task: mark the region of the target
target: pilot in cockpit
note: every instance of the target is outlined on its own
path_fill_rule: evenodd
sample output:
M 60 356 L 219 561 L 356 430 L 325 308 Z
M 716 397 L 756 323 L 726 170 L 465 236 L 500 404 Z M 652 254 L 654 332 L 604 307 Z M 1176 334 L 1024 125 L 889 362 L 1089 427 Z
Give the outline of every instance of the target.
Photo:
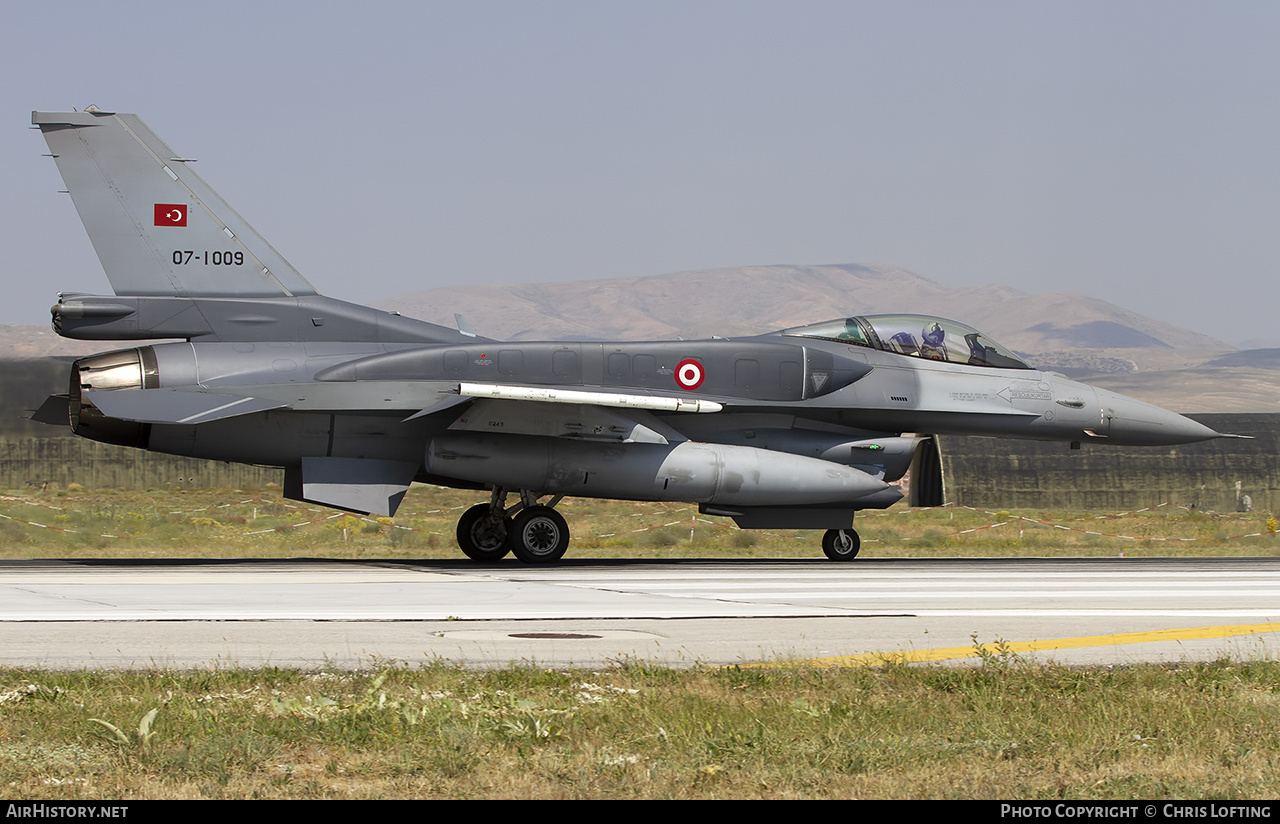
M 936 322 L 929 322 L 922 331 L 922 343 L 919 353 L 921 357 L 938 360 L 947 360 L 945 348 L 945 330 Z

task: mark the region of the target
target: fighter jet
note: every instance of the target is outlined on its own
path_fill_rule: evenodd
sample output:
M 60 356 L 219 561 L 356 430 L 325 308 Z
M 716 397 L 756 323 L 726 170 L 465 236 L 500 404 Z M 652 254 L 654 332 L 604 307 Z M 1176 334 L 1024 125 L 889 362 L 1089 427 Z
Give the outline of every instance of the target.
M 175 455 L 283 467 L 285 496 L 362 514 L 392 515 L 413 481 L 490 492 L 489 500 L 464 512 L 456 528 L 459 547 L 471 559 L 490 563 L 511 553 L 528 564 L 555 562 L 567 551 L 570 529 L 556 508 L 566 496 L 696 503 L 701 513 L 732 518 L 741 528 L 820 529 L 826 556 L 845 561 L 859 554 L 855 512 L 888 507 L 903 497 L 893 484 L 910 471 L 910 504 L 942 504 L 942 474 L 933 435 L 962 434 L 1113 445 L 1167 445 L 1222 437 L 1206 426 L 1149 404 L 1036 369 L 983 333 L 955 320 L 911 314 L 852 317 L 735 339 L 604 342 L 506 342 L 323 296 L 136 116 L 95 110 L 33 113 L 115 293 L 112 297 L 62 292 L 51 313 L 54 330 L 69 338 L 102 341 L 166 341 L 84 357 L 72 365 L 69 392 L 46 400 L 35 419 L 63 423 L 85 438 Z

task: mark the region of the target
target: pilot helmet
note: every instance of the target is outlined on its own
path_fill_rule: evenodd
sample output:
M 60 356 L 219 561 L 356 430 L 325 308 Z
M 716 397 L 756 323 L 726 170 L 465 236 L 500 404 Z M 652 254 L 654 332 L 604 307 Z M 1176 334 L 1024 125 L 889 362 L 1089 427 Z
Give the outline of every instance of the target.
M 925 327 L 922 332 L 922 337 L 925 344 L 934 347 L 942 347 L 945 336 L 945 330 L 936 322 L 932 322 Z

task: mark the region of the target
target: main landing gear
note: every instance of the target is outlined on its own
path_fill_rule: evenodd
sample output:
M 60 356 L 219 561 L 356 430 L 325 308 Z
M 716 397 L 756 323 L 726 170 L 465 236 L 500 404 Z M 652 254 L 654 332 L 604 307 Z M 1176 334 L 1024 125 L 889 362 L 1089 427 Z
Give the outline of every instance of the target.
M 570 532 L 566 521 L 555 508 L 564 496 L 555 496 L 545 504 L 538 504 L 539 494 L 526 490 L 520 490 L 520 501 L 511 507 L 505 506 L 510 490 L 498 487 L 493 490 L 490 503 L 474 505 L 462 515 L 457 526 L 457 541 L 464 554 L 477 562 L 496 562 L 511 552 L 523 563 L 532 564 L 554 563 L 565 555 L 570 539 Z M 851 529 L 828 529 L 822 537 L 822 549 L 827 558 L 836 561 L 851 561 L 858 555 L 861 541 L 857 532 Z
M 457 539 L 461 550 L 471 559 L 483 562 L 497 561 L 511 551 L 521 562 L 532 564 L 550 563 L 560 559 L 566 552 L 570 537 L 567 521 L 554 509 L 563 496 L 556 496 L 546 504 L 537 504 L 538 494 L 525 490 L 521 491 L 519 504 L 506 508 L 507 488 L 496 487 L 489 504 L 479 504 L 467 510 L 457 524 Z

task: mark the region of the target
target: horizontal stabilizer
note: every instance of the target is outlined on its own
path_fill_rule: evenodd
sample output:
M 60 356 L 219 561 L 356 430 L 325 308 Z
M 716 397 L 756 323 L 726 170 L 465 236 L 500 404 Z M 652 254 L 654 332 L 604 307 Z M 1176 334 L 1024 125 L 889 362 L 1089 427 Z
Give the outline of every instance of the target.
M 284 407 L 286 402 L 266 399 L 209 392 L 189 391 L 174 389 L 123 390 L 85 391 L 84 398 L 109 418 L 155 424 L 197 424 Z
M 40 423 L 55 425 L 68 426 L 70 422 L 69 411 L 69 405 L 70 399 L 68 395 L 55 394 L 48 397 L 37 410 L 33 412 L 30 419 Z

